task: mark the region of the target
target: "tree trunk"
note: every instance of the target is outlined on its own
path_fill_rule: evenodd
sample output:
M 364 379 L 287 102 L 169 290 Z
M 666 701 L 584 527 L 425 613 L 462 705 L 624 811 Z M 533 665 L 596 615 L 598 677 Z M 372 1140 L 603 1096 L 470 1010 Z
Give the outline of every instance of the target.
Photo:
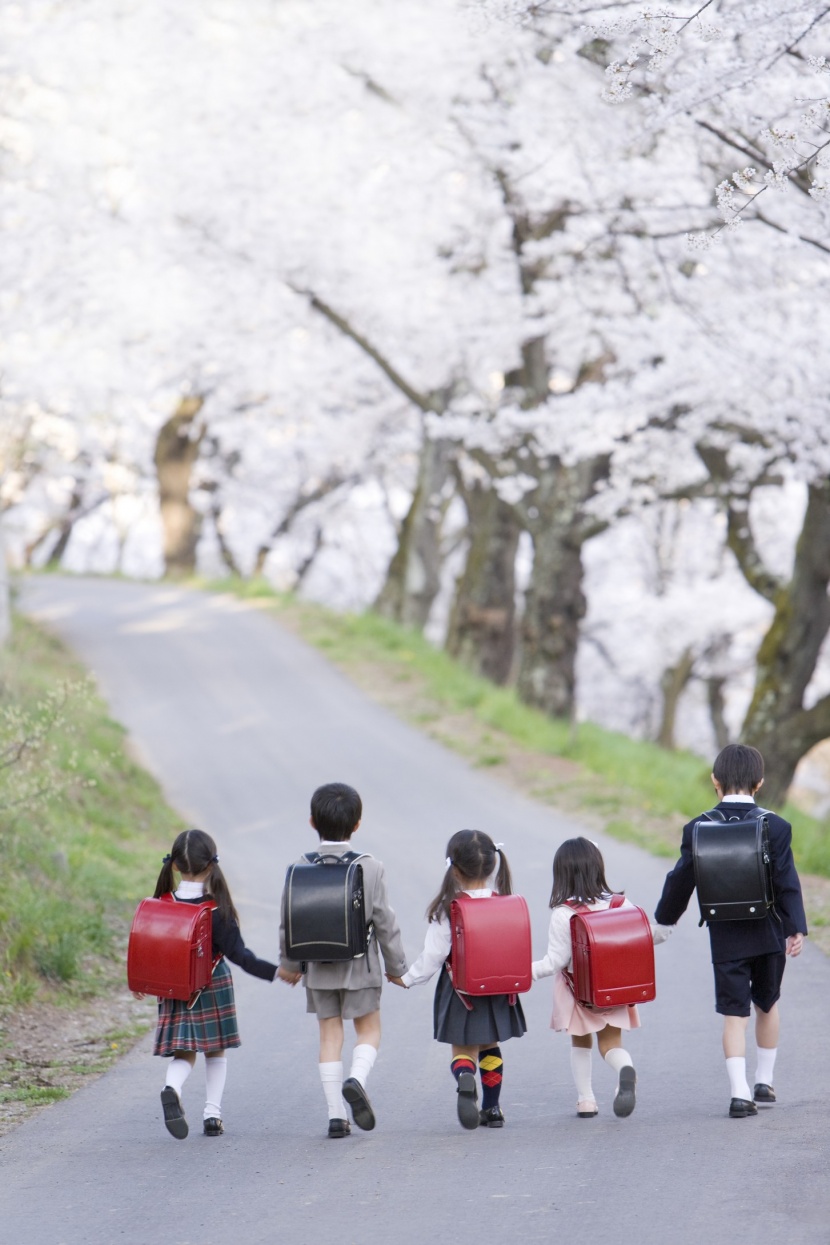
M 417 480 L 411 504 L 400 531 L 398 548 L 390 563 L 385 583 L 375 603 L 374 609 L 383 616 L 409 627 L 423 630 L 439 590 L 442 562 L 441 535 L 448 502 L 447 485 L 451 477 L 452 448 L 448 442 L 425 437 L 422 446 Z
M 774 617 L 758 651 L 755 691 L 743 724 L 742 741 L 760 749 L 765 759 L 766 778 L 762 799 L 773 806 L 784 800 L 799 760 L 819 741 L 830 736 L 830 696 L 825 696 L 809 709 L 804 708 L 805 695 L 830 626 L 830 599 L 827 592 L 830 581 L 830 480 L 810 486 L 804 520 L 795 553 L 793 573 L 789 582 L 778 585 L 773 599 Z
M 609 455 L 601 455 L 569 466 L 554 460 L 539 472 L 540 487 L 525 500 L 528 529 L 533 540 L 534 558 L 521 631 L 522 648 L 517 688 L 521 700 L 556 717 L 572 718 L 575 712 L 576 664 L 581 622 L 587 612 L 583 583 L 582 545 L 602 528 L 587 521 L 583 508 L 593 495 L 598 481 L 609 472 Z
M 676 664 L 665 669 L 661 677 L 660 684 L 663 700 L 661 720 L 656 739 L 658 745 L 668 750 L 675 749 L 675 735 L 677 712 L 681 696 L 688 685 L 694 671 L 695 657 L 693 649 L 688 646 L 681 655 Z
M 722 676 L 711 676 L 706 680 L 707 700 L 713 730 L 718 751 L 722 750 L 729 742 L 729 732 L 725 714 L 725 695 L 724 690 L 727 680 Z
M 515 562 L 521 528 L 513 509 L 500 500 L 494 488 L 477 484 L 464 493 L 468 516 L 469 545 L 465 567 L 458 584 L 445 647 L 448 652 L 478 674 L 500 685 L 507 683 L 511 673 L 515 647 Z
M 191 435 L 194 422 L 204 403 L 204 397 L 192 396 L 181 400 L 175 412 L 160 430 L 156 443 L 154 458 L 158 481 L 163 534 L 165 574 L 175 577 L 183 577 L 195 573 L 196 551 L 201 525 L 201 516 L 190 503 L 190 485 L 193 466 L 198 456 L 203 430 L 195 436 Z

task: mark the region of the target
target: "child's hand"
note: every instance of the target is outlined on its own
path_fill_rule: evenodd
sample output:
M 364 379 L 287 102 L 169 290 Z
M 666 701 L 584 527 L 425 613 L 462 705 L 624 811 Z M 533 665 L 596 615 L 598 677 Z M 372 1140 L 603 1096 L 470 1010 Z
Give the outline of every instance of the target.
M 302 977 L 302 972 L 289 972 L 281 966 L 277 969 L 277 974 L 280 980 L 292 986 L 296 986 L 300 981 Z
M 406 989 L 408 988 L 404 983 L 400 976 L 394 976 L 386 974 L 387 979 L 390 983 L 403 988 Z
M 803 948 L 804 938 L 801 932 L 788 937 L 786 941 L 786 954 L 794 957 L 800 954 Z
M 148 996 L 144 993 L 133 991 L 133 997 L 139 1000 L 143 1000 Z

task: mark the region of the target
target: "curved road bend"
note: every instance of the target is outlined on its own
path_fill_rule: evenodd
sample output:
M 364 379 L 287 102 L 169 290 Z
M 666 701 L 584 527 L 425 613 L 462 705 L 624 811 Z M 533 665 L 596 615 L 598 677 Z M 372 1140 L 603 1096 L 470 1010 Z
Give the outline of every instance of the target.
M 235 974 L 243 1047 L 230 1055 L 223 1138 L 208 1140 L 195 1130 L 183 1144 L 166 1135 L 160 1113 L 161 1061 L 151 1058 L 149 1037 L 105 1076 L 0 1139 L 0 1245 L 211 1245 L 335 1241 L 340 1245 L 576 1240 L 647 1245 L 825 1245 L 830 1239 L 828 1151 L 830 963 L 809 945 L 785 976 L 782 1041 L 776 1080 L 780 1103 L 755 1119 L 731 1121 L 704 933 L 690 911 L 667 946 L 658 948 L 658 1000 L 643 1009 L 643 1028 L 629 1038 L 639 1076 L 637 1111 L 626 1121 L 613 1117 L 611 1071 L 594 1060 L 601 1115 L 590 1121 L 576 1119 L 566 1037 L 548 1031 L 550 983 L 541 983 L 524 999 L 530 1032 L 505 1046 L 504 1130 L 466 1133 L 457 1124 L 446 1050 L 431 1040 L 431 988 L 384 991 L 384 1041 L 370 1086 L 379 1126 L 336 1143 L 325 1140 L 326 1117 L 316 1067 L 316 1027 L 300 992 Z M 504 842 L 518 884 L 531 904 L 536 955 L 545 947 L 551 853 L 578 825 L 513 793 L 370 703 L 320 656 L 280 629 L 271 617 L 238 601 L 170 587 L 45 576 L 23 584 L 21 608 L 64 638 L 95 673 L 108 703 L 175 807 L 216 836 L 249 944 L 262 956 L 276 955 L 277 906 L 286 863 L 315 844 L 306 820 L 310 791 L 320 782 L 342 778 L 360 788 L 366 808 L 358 843 L 385 861 L 410 957 L 422 946 L 424 908 L 439 883 L 448 835 L 463 826 L 479 826 Z M 667 862 L 603 838 L 609 878 L 650 910 L 659 893 Z M 200 1119 L 202 1074 L 198 1065 L 185 1094 L 191 1119 Z M 148 892 L 159 862 L 147 859 Z

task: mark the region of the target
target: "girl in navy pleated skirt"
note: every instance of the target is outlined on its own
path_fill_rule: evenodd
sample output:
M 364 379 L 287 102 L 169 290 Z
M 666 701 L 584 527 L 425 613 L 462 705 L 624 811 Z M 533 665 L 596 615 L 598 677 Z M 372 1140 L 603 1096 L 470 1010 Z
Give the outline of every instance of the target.
M 489 836 L 478 830 L 462 830 L 451 837 L 447 849 L 447 866 L 441 888 L 427 910 L 428 926 L 423 953 L 401 979 L 406 987 L 426 982 L 440 970 L 434 1001 L 434 1038 L 452 1046 L 451 1070 L 457 1082 L 457 1114 L 464 1129 L 483 1127 L 502 1128 L 504 1117 L 499 1102 L 504 1070 L 500 1042 L 523 1035 L 527 1028 L 518 996 L 498 995 L 471 998 L 469 1009 L 459 998 L 446 967 L 451 948 L 450 910 L 453 898 L 462 892 L 482 901 L 494 894 L 512 894 L 512 879 L 505 855 Z M 478 1063 L 482 1086 L 481 1109 L 477 1101 L 476 1067 Z
M 204 1135 L 214 1137 L 223 1134 L 221 1105 L 227 1070 L 226 1050 L 240 1045 L 232 978 L 226 959 L 254 976 L 273 982 L 277 966 L 258 957 L 244 945 L 228 885 L 222 872 L 214 840 L 202 830 L 190 829 L 179 834 L 164 861 L 154 892 L 155 899 L 171 892 L 177 902 L 200 904 L 213 899 L 212 928 L 214 967 L 211 981 L 192 1006 L 181 1000 L 161 998 L 153 1054 L 171 1059 L 161 1097 L 165 1125 L 173 1137 L 183 1140 L 189 1133 L 182 1101 L 183 1087 L 194 1066 L 197 1052 L 205 1056 L 206 1099 L 203 1116 Z

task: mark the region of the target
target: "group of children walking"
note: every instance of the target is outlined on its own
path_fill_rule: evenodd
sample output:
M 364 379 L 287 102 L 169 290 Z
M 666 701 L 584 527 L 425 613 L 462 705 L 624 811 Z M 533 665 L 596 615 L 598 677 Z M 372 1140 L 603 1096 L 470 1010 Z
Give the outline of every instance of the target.
M 505 1118 L 500 1103 L 503 1069 L 502 1043 L 527 1031 L 518 994 L 462 996 L 451 976 L 451 904 L 461 894 L 477 902 L 512 893 L 511 871 L 502 847 L 480 830 L 461 830 L 450 838 L 442 881 L 427 911 L 427 932 L 422 954 L 407 968 L 399 926 L 389 900 L 384 866 L 371 856 L 361 855 L 366 922 L 372 930 L 366 952 L 357 959 L 304 963 L 286 957 L 286 900 L 283 894 L 279 966 L 258 958 L 246 947 L 213 840 L 201 830 L 188 830 L 177 837 L 159 875 L 155 894 L 195 905 L 212 899 L 213 977 L 194 1003 L 161 998 L 154 1053 L 171 1059 L 161 1097 L 166 1128 L 178 1140 L 188 1135 L 182 1092 L 199 1050 L 205 1055 L 206 1097 L 202 1129 L 211 1138 L 222 1134 L 222 1095 L 226 1071 L 225 1050 L 240 1045 L 231 977 L 225 959 L 260 978 L 305 985 L 307 1011 L 316 1015 L 319 1027 L 319 1072 L 328 1112 L 328 1138 L 346 1138 L 353 1123 L 363 1131 L 375 1128 L 375 1115 L 366 1087 L 380 1044 L 380 1001 L 383 979 L 406 989 L 438 977 L 434 1000 L 434 1038 L 450 1046 L 458 1119 L 464 1129 L 503 1128 Z M 718 1012 L 724 1016 L 723 1045 L 731 1091 L 729 1116 L 741 1119 L 774 1102 L 773 1073 L 778 1037 L 778 1001 L 786 956 L 798 956 L 807 931 L 799 882 L 792 857 L 790 825 L 771 813 L 767 816 L 775 905 L 764 919 L 722 921 L 709 925 Z M 599 1110 L 592 1086 L 592 1046 L 595 1033 L 600 1054 L 616 1075 L 613 1114 L 628 1117 L 636 1102 L 636 1072 L 622 1042 L 623 1031 L 640 1026 L 637 1006 L 588 1007 L 576 999 L 572 981 L 570 924 L 575 912 L 607 909 L 614 899 L 598 847 L 579 836 L 562 843 L 554 856 L 548 944 L 544 957 L 532 963 L 533 981 L 553 975 L 552 1029 L 569 1033 L 578 1118 L 594 1118 Z M 310 822 L 327 857 L 345 857 L 363 815 L 360 795 L 347 784 L 330 783 L 314 791 Z M 763 779 L 763 759 L 755 749 L 732 744 L 717 756 L 712 777 L 720 801 L 713 813 L 726 820 L 752 810 Z M 651 929 L 654 943 L 664 942 L 687 906 L 695 887 L 691 835 L 697 818 L 684 827 L 680 858 L 667 877 Z M 752 1004 L 755 1008 L 758 1060 L 754 1090 L 747 1083 L 745 1037 Z M 352 1020 L 356 1038 L 348 1077 L 343 1074 L 344 1021 Z

